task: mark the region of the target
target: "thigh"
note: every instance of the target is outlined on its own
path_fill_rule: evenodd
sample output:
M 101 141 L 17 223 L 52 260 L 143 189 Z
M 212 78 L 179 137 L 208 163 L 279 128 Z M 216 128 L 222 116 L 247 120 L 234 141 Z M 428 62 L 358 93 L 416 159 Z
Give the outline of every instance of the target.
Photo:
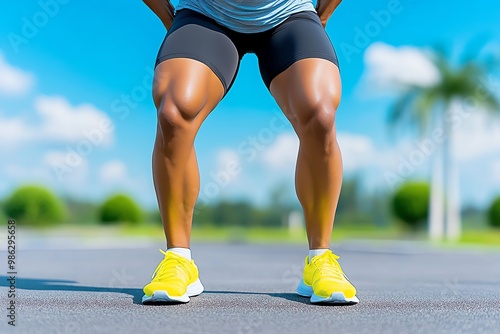
M 308 58 L 297 61 L 275 77 L 272 82 L 270 88 L 271 93 L 282 110 L 296 130 L 302 124 L 307 124 L 313 117 L 318 116 L 322 119 L 330 118 L 334 120 L 336 111 L 341 99 L 341 81 L 338 67 L 333 63 L 325 59 L 313 58 Z
M 274 78 L 290 67 L 293 64 L 303 59 L 313 58 L 326 60 L 334 64 L 338 68 L 338 62 L 336 54 L 331 42 L 325 31 L 317 14 L 311 11 L 306 11 L 291 15 L 286 21 L 271 30 L 266 36 L 257 53 L 261 75 L 266 85 L 269 89 Z
M 199 127 L 207 116 L 217 105 L 224 96 L 224 89 L 220 80 L 210 68 L 201 62 L 187 58 L 175 58 L 163 61 L 156 67 L 154 75 L 153 94 L 155 105 L 158 111 L 159 119 L 165 121 L 170 124 L 182 124 L 186 121 Z
M 171 28 L 168 32 L 159 50 L 156 62 L 156 66 L 169 59 L 184 58 L 195 60 L 204 64 L 219 78 L 224 90 L 224 95 L 229 90 L 230 86 L 234 79 L 239 65 L 239 56 L 236 47 L 231 39 L 227 30 L 208 17 L 194 11 L 187 9 L 183 9 L 178 12 L 175 17 Z

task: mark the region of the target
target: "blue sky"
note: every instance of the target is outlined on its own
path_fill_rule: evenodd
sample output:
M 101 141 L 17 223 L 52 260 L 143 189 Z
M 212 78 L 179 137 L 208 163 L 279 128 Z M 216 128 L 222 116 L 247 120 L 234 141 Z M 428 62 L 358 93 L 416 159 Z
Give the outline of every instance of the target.
M 59 193 L 98 201 L 117 191 L 128 192 L 145 206 L 153 208 L 156 204 L 151 177 L 151 154 L 155 133 L 155 112 L 151 97 L 152 69 L 157 51 L 165 33 L 163 26 L 141 1 L 99 1 L 43 0 L 30 2 L 8 2 L 2 5 L 0 24 L 0 197 L 5 197 L 19 184 L 36 183 L 48 185 Z M 343 85 L 343 99 L 337 117 L 339 140 L 343 151 L 346 176 L 358 175 L 362 180 L 366 191 L 391 190 L 391 185 L 384 175 L 397 169 L 418 147 L 419 139 L 408 136 L 390 137 L 386 122 L 387 112 L 396 95 L 384 84 L 393 79 L 421 82 L 432 79 L 433 71 L 424 55 L 424 49 L 434 45 L 446 45 L 453 58 L 470 39 L 481 36 L 489 40 L 483 51 L 499 52 L 500 44 L 500 2 L 493 0 L 482 0 L 475 4 L 446 0 L 437 2 L 410 0 L 374 1 L 366 2 L 345 0 L 330 20 L 327 31 L 336 48 L 341 66 Z M 258 203 L 265 203 L 271 190 L 281 184 L 286 184 L 293 199 L 293 174 L 297 139 L 260 79 L 255 55 L 245 55 L 235 84 L 201 129 L 196 143 L 202 179 L 201 200 L 216 200 L 222 198 L 246 198 Z M 500 143 L 498 122 L 477 114 L 460 125 L 456 141 L 461 177 L 461 196 L 464 203 L 485 206 L 500 189 Z M 430 157 L 426 157 L 403 178 L 424 179 L 428 177 Z M 498 77 L 490 77 L 489 83 L 499 89 Z

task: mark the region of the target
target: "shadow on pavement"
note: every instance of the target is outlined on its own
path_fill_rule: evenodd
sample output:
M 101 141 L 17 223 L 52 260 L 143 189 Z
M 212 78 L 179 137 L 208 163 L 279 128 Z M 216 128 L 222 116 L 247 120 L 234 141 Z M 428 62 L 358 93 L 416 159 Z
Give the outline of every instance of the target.
M 69 280 L 47 279 L 26 278 L 16 277 L 16 289 L 47 291 L 64 291 L 87 292 L 99 292 L 122 293 L 132 296 L 134 304 L 142 304 L 143 291 L 139 288 L 102 287 L 88 286 L 84 286 L 78 285 L 78 282 Z M 252 295 L 262 295 L 277 298 L 281 298 L 286 300 L 303 304 L 310 304 L 309 298 L 302 297 L 294 293 L 275 293 L 255 292 L 233 291 L 212 291 L 203 291 L 203 295 L 216 294 Z M 0 287 L 9 287 L 10 285 L 8 276 L 0 276 Z
M 67 280 L 47 279 L 26 278 L 16 277 L 16 289 L 35 290 L 71 291 L 92 292 L 99 292 L 122 293 L 133 296 L 133 304 L 142 304 L 142 299 L 143 293 L 142 289 L 138 288 L 103 287 L 83 286 L 77 285 L 79 282 Z M 8 276 L 0 276 L 0 287 L 9 287 L 10 285 Z
M 303 304 L 311 304 L 309 298 L 307 297 L 302 297 L 298 295 L 295 293 L 274 293 L 254 292 L 250 292 L 230 291 L 204 291 L 203 294 L 220 294 L 253 295 L 265 295 L 277 298 L 280 298 L 285 299 L 289 301 L 297 302 Z

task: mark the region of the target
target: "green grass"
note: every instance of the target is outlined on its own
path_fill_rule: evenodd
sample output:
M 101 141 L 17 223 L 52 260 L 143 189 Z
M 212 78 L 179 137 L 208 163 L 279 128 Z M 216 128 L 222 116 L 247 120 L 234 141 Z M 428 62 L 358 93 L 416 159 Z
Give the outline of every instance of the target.
M 287 228 L 280 227 L 276 228 L 254 227 L 250 228 L 234 227 L 221 227 L 206 226 L 193 228 L 192 233 L 192 241 L 218 241 L 241 242 L 270 243 L 270 242 L 285 243 L 298 243 L 307 241 L 305 231 L 290 232 Z M 371 226 L 357 226 L 359 227 L 334 228 L 333 240 L 337 241 L 347 239 L 399 239 L 403 234 L 400 230 L 393 228 L 378 229 Z M 137 236 L 158 237 L 163 238 L 163 228 L 159 226 L 138 225 L 140 226 L 123 226 L 120 231 L 121 234 L 128 236 Z
M 491 230 L 468 231 L 464 231 L 464 232 L 459 243 L 466 244 L 483 245 L 496 246 L 500 247 L 500 229 L 489 229 Z
M 249 228 L 235 227 L 224 227 L 205 226 L 193 228 L 191 240 L 201 242 L 241 242 L 264 243 L 303 243 L 307 241 L 305 230 L 292 233 L 286 228 L 275 228 L 253 227 Z M 143 237 L 164 240 L 163 228 L 158 224 L 146 224 L 132 225 L 122 224 L 109 226 L 93 225 L 59 225 L 52 228 L 47 227 L 34 229 L 30 228 L 32 232 L 42 235 L 74 236 L 85 237 L 105 236 L 114 237 Z M 382 228 L 370 225 L 360 225 L 356 226 L 340 224 L 334 228 L 332 239 L 335 242 L 350 239 L 395 240 L 416 240 L 427 241 L 426 231 L 411 233 L 397 226 Z M 475 230 L 465 230 L 460 241 L 455 243 L 444 242 L 437 244 L 444 247 L 477 246 L 500 247 L 500 229 L 479 229 Z

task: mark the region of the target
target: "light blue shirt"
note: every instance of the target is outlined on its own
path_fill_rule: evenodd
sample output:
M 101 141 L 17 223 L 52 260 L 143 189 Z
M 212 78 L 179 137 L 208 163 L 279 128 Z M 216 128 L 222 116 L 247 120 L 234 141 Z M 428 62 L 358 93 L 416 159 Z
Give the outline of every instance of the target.
M 304 11 L 316 11 L 311 0 L 180 0 L 176 10 L 187 8 L 198 12 L 213 19 L 219 24 L 237 32 L 248 33 L 256 33 L 268 30 L 278 25 L 288 18 L 292 14 Z

